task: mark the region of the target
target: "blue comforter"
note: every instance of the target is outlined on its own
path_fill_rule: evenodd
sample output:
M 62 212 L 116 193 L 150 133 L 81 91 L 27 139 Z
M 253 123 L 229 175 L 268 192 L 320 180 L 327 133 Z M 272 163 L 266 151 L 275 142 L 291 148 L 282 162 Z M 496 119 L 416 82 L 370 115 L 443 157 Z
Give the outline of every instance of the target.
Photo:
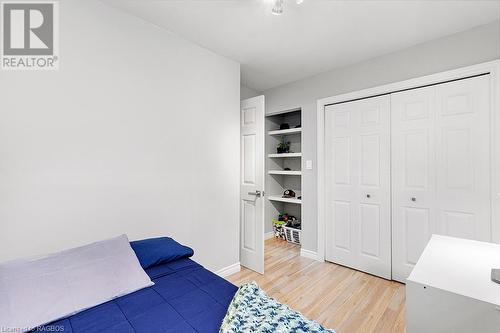
M 191 260 L 186 258 L 149 268 L 146 271 L 156 285 L 116 299 L 38 329 L 41 332 L 57 332 L 80 333 L 107 332 L 126 333 L 130 332 L 147 333 L 182 333 L 187 332 L 210 333 L 218 332 L 229 305 L 238 288 Z

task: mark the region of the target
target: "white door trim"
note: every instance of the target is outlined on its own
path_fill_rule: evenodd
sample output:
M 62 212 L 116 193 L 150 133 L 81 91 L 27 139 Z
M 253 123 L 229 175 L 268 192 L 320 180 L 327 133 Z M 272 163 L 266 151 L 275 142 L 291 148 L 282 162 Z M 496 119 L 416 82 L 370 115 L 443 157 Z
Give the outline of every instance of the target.
M 317 102 L 317 151 L 318 219 L 318 260 L 325 260 L 325 234 L 326 230 L 325 217 L 325 160 L 324 156 L 325 152 L 325 114 L 324 110 L 326 105 L 392 93 L 398 91 L 426 86 L 483 74 L 490 73 L 491 107 L 491 131 L 492 135 L 491 154 L 491 179 L 492 183 L 491 192 L 491 221 L 498 221 L 500 217 L 500 117 L 499 113 L 500 89 L 500 59 L 488 62 L 430 75 L 389 84 L 348 93 L 320 99 Z M 491 225 L 493 242 L 500 243 L 500 222 Z

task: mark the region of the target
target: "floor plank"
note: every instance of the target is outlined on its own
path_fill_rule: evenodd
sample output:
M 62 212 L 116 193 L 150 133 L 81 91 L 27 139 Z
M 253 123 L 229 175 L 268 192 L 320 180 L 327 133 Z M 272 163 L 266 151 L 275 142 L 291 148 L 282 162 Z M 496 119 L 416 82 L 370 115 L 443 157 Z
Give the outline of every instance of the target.
M 328 328 L 333 328 L 338 333 L 352 333 L 357 332 L 364 333 L 375 332 L 379 333 L 390 332 L 398 333 L 405 332 L 405 285 L 383 279 L 338 265 L 330 263 L 322 263 L 300 256 L 300 247 L 277 239 L 268 239 L 265 245 L 265 274 L 261 275 L 245 268 L 227 279 L 237 285 L 250 281 L 255 281 L 271 296 L 299 311 L 309 318 L 316 320 Z

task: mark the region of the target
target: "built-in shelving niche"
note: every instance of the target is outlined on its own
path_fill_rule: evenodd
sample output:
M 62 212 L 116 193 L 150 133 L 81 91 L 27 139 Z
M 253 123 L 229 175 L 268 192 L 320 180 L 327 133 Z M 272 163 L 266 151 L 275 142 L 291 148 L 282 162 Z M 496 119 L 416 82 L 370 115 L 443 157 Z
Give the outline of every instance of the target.
M 302 124 L 302 119 L 301 108 L 292 110 L 280 112 L 266 115 L 266 214 L 265 229 L 266 233 L 272 232 L 272 219 L 277 218 L 279 214 L 286 213 L 295 216 L 302 221 L 301 207 L 302 201 L 297 198 L 302 195 L 302 127 L 295 127 Z M 283 139 L 290 143 L 290 152 L 283 154 L 277 154 L 277 146 Z M 294 190 L 297 196 L 295 199 L 285 198 L 281 198 L 285 189 L 289 189 Z M 289 123 L 289 129 L 280 129 L 280 125 L 284 123 Z M 291 170 L 284 170 L 287 168 Z

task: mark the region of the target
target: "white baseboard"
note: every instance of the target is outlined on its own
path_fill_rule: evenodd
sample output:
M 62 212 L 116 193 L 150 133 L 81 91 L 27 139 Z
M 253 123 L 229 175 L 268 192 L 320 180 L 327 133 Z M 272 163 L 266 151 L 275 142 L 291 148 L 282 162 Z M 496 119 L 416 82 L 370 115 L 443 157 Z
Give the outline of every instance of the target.
M 304 257 L 318 261 L 324 261 L 318 254 L 317 252 L 309 250 L 303 249 L 301 247 L 300 254 L 303 258 Z
M 222 277 L 226 277 L 235 273 L 240 272 L 241 268 L 240 263 L 238 262 L 236 263 L 231 265 L 223 268 L 214 273 Z
M 267 240 L 273 238 L 275 237 L 273 236 L 275 236 L 273 231 L 269 232 L 268 232 L 264 234 L 264 239 Z

